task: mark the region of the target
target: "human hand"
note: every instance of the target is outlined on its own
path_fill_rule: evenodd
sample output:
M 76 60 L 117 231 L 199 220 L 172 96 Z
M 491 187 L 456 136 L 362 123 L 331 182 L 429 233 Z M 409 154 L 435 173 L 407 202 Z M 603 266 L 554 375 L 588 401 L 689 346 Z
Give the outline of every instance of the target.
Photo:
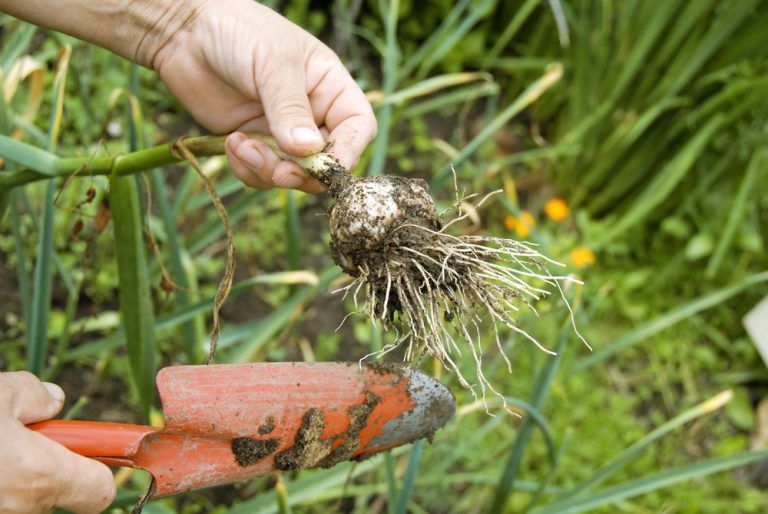
M 376 121 L 369 102 L 334 52 L 307 32 L 268 8 L 250 0 L 224 0 L 198 3 L 192 16 L 172 34 L 158 40 L 158 49 L 146 53 L 147 64 L 156 69 L 169 89 L 201 124 L 215 133 L 236 132 L 227 137 L 226 152 L 234 173 L 247 185 L 262 189 L 278 186 L 312 192 L 324 191 L 324 187 L 294 163 L 282 160 L 263 142 L 247 138 L 242 132 L 253 131 L 271 133 L 285 152 L 301 156 L 323 150 L 326 139 L 333 143 L 328 152 L 344 166 L 351 169 L 376 133 Z
M 53 418 L 61 409 L 64 402 L 64 393 L 58 385 L 40 382 L 35 376 L 27 372 L 0 373 L 0 512 L 9 514 L 49 512 L 58 507 L 80 514 L 100 513 L 110 505 L 115 495 L 115 485 L 112 474 L 108 467 L 96 461 L 76 454 L 42 435 L 27 429 L 24 425 Z

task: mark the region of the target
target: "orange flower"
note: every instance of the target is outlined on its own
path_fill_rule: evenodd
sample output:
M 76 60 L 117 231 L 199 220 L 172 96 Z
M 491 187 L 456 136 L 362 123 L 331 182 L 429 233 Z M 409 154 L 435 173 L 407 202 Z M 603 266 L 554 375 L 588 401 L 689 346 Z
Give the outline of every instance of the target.
M 570 257 L 576 267 L 581 268 L 585 268 L 590 266 L 595 263 L 595 255 L 592 250 L 585 246 L 580 246 L 573 249 L 570 253 Z
M 567 204 L 562 198 L 554 198 L 547 201 L 544 210 L 546 215 L 552 220 L 556 222 L 559 222 L 565 219 L 569 216 L 569 209 Z
M 517 217 L 510 215 L 505 218 L 505 226 L 509 231 L 514 230 L 518 236 L 523 238 L 529 236 L 531 232 L 531 228 L 535 225 L 535 220 L 529 211 L 522 210 L 519 217 Z

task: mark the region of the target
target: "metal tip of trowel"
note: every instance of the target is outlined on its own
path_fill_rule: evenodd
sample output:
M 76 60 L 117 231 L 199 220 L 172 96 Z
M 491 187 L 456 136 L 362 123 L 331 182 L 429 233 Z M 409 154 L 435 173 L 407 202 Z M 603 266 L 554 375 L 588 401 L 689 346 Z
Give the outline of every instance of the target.
M 436 431 L 441 428 L 452 418 L 456 409 L 455 398 L 449 389 L 437 380 L 417 370 L 410 368 L 403 368 L 404 378 L 409 379 L 408 393 L 415 406 L 396 418 L 390 420 L 384 425 L 381 433 L 372 439 L 368 447 L 389 447 L 415 441 L 424 438 L 430 440 Z

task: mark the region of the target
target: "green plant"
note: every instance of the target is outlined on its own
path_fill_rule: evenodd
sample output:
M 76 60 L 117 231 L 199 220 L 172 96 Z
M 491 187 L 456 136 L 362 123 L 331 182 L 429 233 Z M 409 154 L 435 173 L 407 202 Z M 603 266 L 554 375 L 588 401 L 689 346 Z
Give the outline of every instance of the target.
M 487 512 L 576 512 L 623 507 L 653 511 L 685 505 L 701 512 L 762 511 L 763 495 L 722 472 L 767 457 L 763 450 L 748 451 L 747 433 L 722 410 L 732 386 L 762 394 L 766 376 L 753 347 L 738 327 L 740 314 L 766 293 L 765 219 L 765 56 L 762 34 L 766 11 L 761 2 L 580 2 L 408 1 L 336 2 L 337 17 L 290 2 L 275 2 L 324 31 L 333 20 L 338 40 L 347 41 L 349 61 L 368 88 L 378 116 L 380 136 L 360 165 L 375 174 L 384 170 L 430 178 L 440 208 L 453 202 L 450 165 L 455 164 L 460 188 L 471 194 L 502 188 L 504 193 L 466 221 L 463 230 L 510 236 L 504 222 L 527 212 L 535 222 L 528 237 L 586 279 L 585 288 L 567 291 L 595 353 L 578 352 L 566 330 L 530 316 L 520 320 L 562 348 L 555 359 L 530 352 L 504 332 L 501 345 L 515 356 L 512 376 L 500 361 L 486 372 L 515 395 L 504 400 L 523 420 L 506 415 L 500 400 L 488 402 L 494 418 L 458 387 L 458 420 L 436 435 L 434 445 L 399 449 L 382 459 L 282 477 L 277 491 L 271 476 L 232 488 L 150 503 L 147 511 L 322 512 Z M 0 231 L 0 266 L 13 272 L 19 300 L 0 323 L 4 366 L 14 370 L 35 364 L 47 379 L 65 381 L 81 375 L 88 379 L 72 383 L 68 416 L 98 416 L 100 394 L 134 383 L 131 397 L 110 396 L 122 413 L 136 417 L 150 406 L 151 375 L 124 355 L 147 357 L 147 347 L 158 362 L 199 362 L 209 346 L 205 328 L 221 271 L 224 229 L 196 172 L 174 167 L 165 141 L 195 130 L 148 71 L 130 70 L 103 51 L 57 35 L 47 36 L 3 18 L 2 76 L 25 55 L 38 63 L 32 80 L 0 109 L 3 135 L 22 137 L 25 143 L 0 138 L 0 155 L 14 156 L 21 166 L 6 159 L 0 182 L 19 186 L 0 192 L 0 208 L 7 212 Z M 347 313 L 326 292 L 339 286 L 340 275 L 324 255 L 319 201 L 301 194 L 246 191 L 214 156 L 204 166 L 235 225 L 241 269 L 224 310 L 219 361 L 358 358 L 392 341 L 361 321 L 334 331 Z M 104 222 L 108 177 L 65 178 L 84 162 L 106 174 L 114 165 L 128 173 L 148 169 L 149 181 L 131 179 L 127 217 L 134 243 L 116 249 Z M 127 286 L 116 263 L 122 256 L 141 285 L 126 294 L 147 300 L 143 313 L 126 313 L 144 333 L 139 340 L 120 320 L 115 291 Z M 572 215 L 559 224 L 541 215 L 541 203 L 555 191 L 568 202 Z M 67 79 L 43 71 L 64 43 L 73 46 Z M 146 483 L 135 473 L 122 485 L 116 506 L 130 507 Z M 569 250 L 583 245 L 597 252 L 597 265 L 583 270 L 568 260 Z M 35 115 L 31 113 L 33 79 L 45 86 Z M 103 136 L 110 121 L 127 134 L 114 140 Z M 144 266 L 124 256 L 146 254 Z M 697 496 L 682 482 L 696 478 Z M 52 180 L 29 168 L 61 174 Z M 427 358 L 420 365 L 441 373 Z M 106 155 L 125 154 L 111 165 Z

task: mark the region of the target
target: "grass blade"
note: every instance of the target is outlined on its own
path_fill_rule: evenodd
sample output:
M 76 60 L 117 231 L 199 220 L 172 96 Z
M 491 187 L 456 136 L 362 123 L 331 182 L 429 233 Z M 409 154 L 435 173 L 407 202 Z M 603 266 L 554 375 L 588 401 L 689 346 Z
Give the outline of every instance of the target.
M 425 440 L 421 439 L 412 444 L 408 464 L 399 497 L 396 510 L 396 514 L 407 514 L 408 506 L 418 471 L 420 458 L 424 445 Z
M 487 84 L 493 84 L 493 79 L 490 74 L 482 72 L 464 72 L 460 73 L 452 73 L 429 78 L 415 84 L 404 89 L 386 95 L 382 92 L 371 92 L 366 95 L 369 100 L 376 106 L 397 105 L 402 105 L 410 100 L 424 96 L 433 94 L 441 90 L 477 81 L 481 81 Z
M 164 227 L 170 258 L 170 264 L 173 271 L 173 282 L 179 286 L 174 291 L 178 304 L 182 309 L 192 304 L 188 291 L 190 287 L 188 276 L 182 261 L 182 256 L 184 252 L 174 220 L 172 210 L 166 194 L 165 183 L 161 170 L 155 169 L 150 172 L 153 195 Z M 200 342 L 194 319 L 183 323 L 179 328 L 187 364 L 198 364 L 202 359 Z
M 559 81 L 563 73 L 563 66 L 559 63 L 551 63 L 544 75 L 531 84 L 528 88 L 479 132 L 459 153 L 452 161 L 453 166 L 458 167 L 469 157 L 494 133 L 516 115 L 533 103 L 552 86 Z M 430 186 L 436 190 L 451 174 L 451 169 L 449 165 L 432 180 Z
M 383 93 L 386 97 L 393 93 L 397 83 L 400 60 L 400 50 L 397 43 L 397 25 L 399 10 L 399 0 L 379 0 L 379 5 L 384 21 L 386 40 L 386 51 L 383 57 Z M 378 127 L 372 157 L 368 169 L 368 175 L 380 174 L 384 171 L 389 140 L 389 131 L 392 120 L 392 105 L 385 105 L 377 111 Z
M 441 39 L 436 47 L 425 56 L 424 60 L 419 63 L 418 74 L 419 77 L 425 77 L 433 67 L 439 63 L 466 35 L 478 22 L 490 14 L 494 5 L 497 0 L 481 0 L 474 2 L 465 17 L 463 17 L 458 25 L 447 32 L 445 38 Z
M 11 31 L 8 41 L 4 44 L 4 48 L 0 57 L 0 66 L 4 72 L 8 71 L 13 62 L 17 60 L 19 56 L 26 52 L 37 29 L 36 26 L 21 22 L 22 27 L 17 30 Z
M 491 505 L 488 511 L 492 514 L 499 514 L 503 512 L 507 500 L 514 486 L 515 481 L 522 458 L 533 431 L 534 425 L 533 416 L 525 416 L 520 424 L 516 437 L 495 490 Z M 556 355 L 548 358 L 538 375 L 529 402 L 533 410 L 540 411 L 548 393 L 553 379 L 563 355 L 571 328 L 570 322 L 563 331 L 555 351 Z
M 540 4 L 541 0 L 528 0 L 516 10 L 515 15 L 496 41 L 488 56 L 488 60 L 491 61 L 496 59 L 529 17 L 536 7 Z
M 46 184 L 41 226 L 39 233 L 34 272 L 33 295 L 30 310 L 27 353 L 29 370 L 40 377 L 43 373 L 48 340 L 47 331 L 52 297 L 53 267 L 52 262 L 54 220 L 53 216 L 56 185 L 53 179 Z M 60 51 L 56 74 L 54 79 L 52 108 L 48 134 L 48 149 L 51 153 L 55 152 L 63 113 L 64 95 L 71 48 L 65 45 Z
M 134 177 L 123 177 L 111 176 L 109 182 L 110 186 L 109 197 L 113 223 L 119 282 L 119 301 L 127 347 L 132 380 L 136 387 L 145 416 L 148 416 L 154 397 L 154 379 L 156 367 L 154 331 L 154 315 L 152 307 L 152 298 L 143 237 L 141 226 L 141 216 L 138 190 Z
M 721 115 L 716 115 L 707 123 L 653 179 L 646 187 L 640 197 L 634 201 L 630 210 L 607 230 L 592 246 L 598 247 L 608 242 L 617 236 L 622 234 L 643 220 L 659 205 L 664 201 L 685 176 L 699 157 L 711 138 L 722 125 L 724 120 Z
M 27 258 L 24 249 L 21 231 L 22 221 L 18 209 L 17 195 L 21 194 L 21 192 L 10 191 L 9 194 L 11 204 L 10 206 L 12 231 L 14 243 L 14 249 L 17 259 L 18 275 L 17 273 L 22 306 L 22 315 L 28 330 L 30 326 L 31 320 L 32 291 L 27 268 Z
M 242 281 L 234 285 L 229 298 L 233 298 L 257 284 L 302 284 L 315 285 L 319 283 L 318 278 L 314 273 L 303 271 L 285 272 L 261 275 Z M 155 333 L 158 334 L 165 330 L 175 329 L 187 321 L 193 319 L 202 314 L 210 311 L 213 305 L 213 298 L 208 298 L 172 313 L 157 318 L 155 324 Z M 99 354 L 117 347 L 126 342 L 126 335 L 124 330 L 119 330 L 104 338 L 80 345 L 67 353 L 65 360 L 70 361 Z M 107 323 L 103 326 L 99 325 L 95 329 L 100 331 L 108 328 Z
M 629 464 L 633 463 L 633 458 L 649 446 L 677 428 L 699 417 L 703 416 L 721 408 L 729 402 L 733 397 L 732 391 L 724 391 L 684 412 L 663 424 L 627 448 L 609 462 L 600 468 L 586 480 L 572 488 L 567 497 L 578 495 L 599 485 Z
M 394 458 L 390 452 L 387 452 L 384 457 L 385 461 L 385 468 L 387 487 L 387 510 L 388 514 L 395 514 L 395 509 L 398 499 L 398 492 L 396 483 Z
M 741 185 L 730 207 L 728 217 L 722 232 L 719 237 L 717 246 L 706 268 L 705 276 L 711 278 L 715 276 L 721 265 L 726 252 L 731 244 L 739 224 L 743 216 L 748 196 L 753 192 L 753 185 L 756 180 L 759 173 L 768 171 L 768 151 L 763 149 L 755 154 L 751 159 L 743 178 Z
M 454 5 L 446 16 L 441 24 L 419 48 L 416 52 L 407 59 L 399 72 L 401 78 L 410 76 L 414 70 L 426 60 L 435 50 L 440 42 L 446 35 L 455 30 L 455 25 L 459 22 L 467 7 L 471 4 L 472 0 L 458 0 Z
M 250 362 L 258 351 L 275 335 L 293 319 L 300 311 L 302 306 L 328 287 L 328 285 L 340 275 L 340 270 L 334 266 L 327 269 L 319 276 L 318 284 L 302 288 L 284 302 L 268 316 L 264 318 L 240 327 L 240 335 L 234 342 L 229 339 L 227 332 L 232 332 L 232 330 L 222 332 L 218 347 L 223 350 L 238 342 L 237 347 L 223 354 L 222 362 Z
M 29 168 L 39 173 L 47 175 L 52 175 L 55 169 L 55 165 L 58 159 L 55 154 L 51 153 L 32 145 L 18 141 L 6 136 L 0 136 L 0 156 L 16 163 L 22 167 Z
M 299 505 L 312 505 L 317 499 L 321 498 L 325 500 L 340 497 L 344 494 L 347 483 L 382 466 L 381 458 L 375 457 L 359 463 L 346 463 L 340 464 L 329 470 L 323 470 L 303 472 L 299 474 L 299 478 L 285 484 L 291 492 L 288 499 L 291 507 Z M 276 497 L 276 492 L 273 490 L 252 500 L 246 501 L 229 510 L 227 514 L 251 514 L 255 512 L 262 514 L 277 514 Z M 398 447 L 389 453 L 394 457 L 401 455 L 406 451 L 406 447 Z
M 555 20 L 560 44 L 562 48 L 568 48 L 570 45 L 569 26 L 560 0 L 548 0 L 549 5 Z
M 747 451 L 722 457 L 717 457 L 670 469 L 608 488 L 589 496 L 576 498 L 565 502 L 557 502 L 533 511 L 536 514 L 575 514 L 637 496 L 645 493 L 674 485 L 681 482 L 728 470 L 754 462 L 768 458 L 768 450 L 759 450 Z
M 131 378 L 138 394 L 145 418 L 148 419 L 155 393 L 154 381 L 156 370 L 155 325 L 152 294 L 142 229 L 142 213 L 136 177 L 121 177 L 114 173 L 109 178 L 109 203 L 112 213 L 119 282 L 119 303 L 125 333 Z M 128 100 L 131 107 L 128 118 L 131 151 L 138 149 L 141 117 L 135 97 L 125 90 L 124 95 Z M 111 105 L 120 97 L 113 94 Z
M 719 304 L 740 293 L 750 287 L 759 283 L 768 281 L 768 271 L 754 274 L 734 285 L 717 290 L 699 297 L 688 303 L 667 312 L 647 322 L 621 337 L 613 343 L 598 350 L 581 360 L 571 368 L 572 373 L 576 373 L 603 361 L 622 350 L 639 343 L 665 329 L 702 311 Z

